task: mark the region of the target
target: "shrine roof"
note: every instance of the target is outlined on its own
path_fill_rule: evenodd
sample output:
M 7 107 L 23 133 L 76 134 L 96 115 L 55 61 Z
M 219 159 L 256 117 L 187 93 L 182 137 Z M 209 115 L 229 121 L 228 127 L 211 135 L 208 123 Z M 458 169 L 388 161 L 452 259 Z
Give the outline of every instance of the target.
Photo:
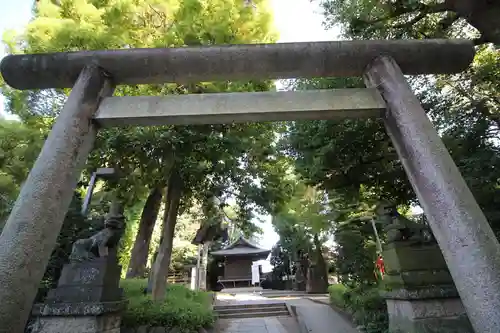
M 221 250 L 211 252 L 211 255 L 218 256 L 252 256 L 267 257 L 271 251 L 269 250 L 263 249 L 252 243 L 248 240 L 242 237 L 241 237 Z

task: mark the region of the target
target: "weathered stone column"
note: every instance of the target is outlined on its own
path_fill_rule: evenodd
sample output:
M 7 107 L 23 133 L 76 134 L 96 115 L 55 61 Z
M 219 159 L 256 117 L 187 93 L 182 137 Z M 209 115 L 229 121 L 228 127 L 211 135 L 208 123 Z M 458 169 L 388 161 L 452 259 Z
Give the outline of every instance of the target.
M 0 237 L 0 312 L 0 332 L 18 333 L 23 331 L 31 310 L 36 293 L 55 244 L 72 197 L 78 178 L 93 144 L 96 134 L 96 129 L 92 122 L 92 117 L 97 110 L 102 96 L 112 93 L 112 85 L 103 71 L 96 66 L 87 66 L 81 73 L 69 97 L 44 145 L 42 150 L 27 178 Z
M 210 245 L 210 241 L 204 241 L 201 253 L 201 258 L 199 274 L 199 285 L 198 285 L 200 290 L 207 290 L 207 285 L 206 281 L 207 277 L 208 255 Z
M 442 252 L 473 327 L 477 333 L 490 332 L 497 332 L 500 325 L 500 246 L 485 217 L 439 136 L 404 77 L 399 67 L 393 59 L 383 56 L 374 60 L 366 70 L 365 79 L 367 87 L 377 87 L 387 104 L 388 110 L 383 116 L 386 129 L 391 138 L 416 193 L 428 219 L 430 226 Z

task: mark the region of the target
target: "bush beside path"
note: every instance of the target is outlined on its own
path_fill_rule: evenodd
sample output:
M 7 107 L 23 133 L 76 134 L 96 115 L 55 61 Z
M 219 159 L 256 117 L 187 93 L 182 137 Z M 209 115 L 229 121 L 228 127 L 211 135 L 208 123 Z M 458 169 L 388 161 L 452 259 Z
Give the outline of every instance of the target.
M 147 280 L 143 279 L 129 279 L 121 281 L 121 286 L 124 290 L 125 297 L 128 301 L 128 306 L 122 317 L 122 326 L 128 331 L 133 332 L 135 328 L 144 327 L 142 326 L 150 327 L 165 328 L 165 332 L 188 333 L 200 332 L 202 329 L 212 327 L 216 318 L 212 306 L 213 296 L 211 292 L 197 291 L 193 291 L 181 285 L 167 285 L 167 297 L 164 302 L 154 302 L 150 295 L 146 295 L 142 292 L 147 285 Z

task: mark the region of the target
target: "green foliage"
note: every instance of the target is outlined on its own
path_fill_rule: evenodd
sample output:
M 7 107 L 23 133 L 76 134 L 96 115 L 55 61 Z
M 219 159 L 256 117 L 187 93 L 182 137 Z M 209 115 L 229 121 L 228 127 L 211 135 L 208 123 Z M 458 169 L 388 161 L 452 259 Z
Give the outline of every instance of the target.
M 128 176 L 122 179 L 120 184 L 129 201 L 134 201 L 141 190 L 159 184 L 166 184 L 169 174 L 174 167 L 179 171 L 184 185 L 183 204 L 193 196 L 201 200 L 214 188 L 219 188 L 226 192 L 236 193 L 239 223 L 243 224 L 249 220 L 255 207 L 267 211 L 275 209 L 282 198 L 280 180 L 279 162 L 271 157 L 277 153 L 271 148 L 280 124 L 262 123 L 258 124 L 244 124 L 107 129 L 99 132 L 94 151 L 89 160 L 88 170 L 107 165 L 121 169 Z M 44 0 L 37 2 L 36 14 L 22 35 L 11 34 L 11 39 L 7 41 L 12 50 L 26 53 L 140 47 L 173 47 L 227 43 L 235 44 L 242 43 L 268 42 L 276 39 L 271 26 L 271 17 L 266 0 L 253 1 L 251 7 L 238 0 L 223 0 L 211 1 L 143 0 L 77 1 L 67 0 L 59 2 Z M 226 82 L 183 85 L 178 84 L 123 86 L 117 88 L 115 95 L 154 95 L 248 91 L 264 91 L 272 88 L 271 82 Z M 26 108 L 13 107 L 17 105 L 27 105 L 28 114 L 38 116 L 49 113 L 53 116 L 58 112 L 49 112 L 57 103 L 49 103 L 43 110 L 37 109 L 31 100 L 46 99 L 50 101 L 64 99 L 62 92 L 54 92 L 53 96 L 41 93 L 9 95 L 10 111 L 24 117 Z M 261 180 L 260 186 L 251 181 L 255 178 Z
M 352 287 L 366 285 L 375 285 L 377 282 L 374 273 L 374 263 L 376 256 L 376 245 L 372 228 L 369 223 L 350 223 L 342 226 L 339 226 L 335 232 L 335 268 L 341 282 Z
M 495 233 L 500 236 L 500 212 L 497 200 L 499 188 L 500 170 L 497 166 L 500 160 L 498 137 L 500 100 L 493 96 L 498 96 L 498 52 L 488 46 L 483 46 L 478 49 L 478 54 L 471 67 L 466 72 L 456 75 L 412 78 L 411 83 L 424 108 L 433 122 L 479 204 L 485 213 Z M 283 143 L 289 155 L 294 157 L 297 171 L 307 183 L 325 189 L 329 195 L 337 198 L 342 206 L 366 204 L 372 205 L 376 201 L 383 198 L 400 205 L 418 203 L 401 163 L 380 121 L 357 119 L 356 120 L 295 122 L 291 123 Z M 357 79 L 340 79 L 327 79 L 300 80 L 293 85 L 294 89 L 318 89 L 348 87 L 358 87 L 362 83 Z
M 357 289 L 349 290 L 345 295 L 347 306 L 350 312 L 352 313 L 355 323 L 360 326 L 361 330 L 367 333 L 384 333 L 388 332 L 388 316 L 386 302 L 384 298 L 380 296 L 380 290 L 377 288 L 370 288 L 368 289 Z
M 338 214 L 332 210 L 326 193 L 320 189 L 309 186 L 297 180 L 294 175 L 287 175 L 291 182 L 295 182 L 294 190 L 291 197 L 273 217 L 272 222 L 275 230 L 281 239 L 272 250 L 271 257 L 271 263 L 274 267 L 271 277 L 274 287 L 282 286 L 283 277 L 295 273 L 290 267 L 292 263 L 301 262 L 302 268 L 306 274 L 308 267 L 314 267 L 315 271 L 314 275 L 320 277 L 314 284 L 321 282 L 326 289 L 328 278 L 327 266 L 323 254 L 325 249 L 323 245 L 331 234 L 333 220 Z
M 371 201 L 384 197 L 399 204 L 414 199 L 414 195 L 400 162 L 381 121 L 369 119 L 349 119 L 340 121 L 334 120 L 304 121 L 296 121 L 291 123 L 282 144 L 290 156 L 294 156 L 296 171 L 303 177 L 305 182 L 314 186 L 318 185 L 336 198 L 341 200 L 342 206 L 351 203 L 359 203 L 362 196 Z M 298 80 L 291 88 L 299 90 L 347 88 L 358 88 L 364 86 L 359 78 L 331 78 L 326 79 Z
M 0 230 L 2 229 L 4 222 L 8 216 L 23 183 L 37 157 L 42 145 L 44 137 L 44 132 L 38 128 L 27 125 L 17 121 L 11 121 L 0 119 L 0 219 Z
M 340 284 L 329 286 L 329 292 L 331 304 L 350 313 L 354 321 L 363 332 L 370 333 L 388 333 L 388 314 L 385 299 L 380 295 L 380 291 L 377 287 L 365 288 L 356 288 L 352 289 Z
M 348 289 L 345 285 L 341 284 L 333 284 L 328 287 L 328 291 L 330 299 L 330 303 L 339 308 L 344 309 L 346 308 L 347 304 L 346 305 L 345 295 L 348 290 Z
M 477 6 L 474 0 L 462 0 L 459 5 L 449 1 L 418 1 L 410 0 L 389 2 L 365 0 L 346 1 L 342 0 L 318 0 L 325 12 L 327 26 L 341 25 L 345 34 L 360 37 L 367 39 L 377 34 L 382 35 L 386 38 L 396 39 L 451 38 L 462 38 L 467 37 L 473 39 L 476 44 L 481 44 L 490 42 L 500 44 L 500 35 L 497 28 L 496 20 L 500 7 L 497 3 L 487 2 Z
M 121 280 L 121 286 L 124 290 L 125 296 L 129 303 L 127 309 L 124 313 L 122 319 L 122 325 L 126 327 L 136 327 L 144 325 L 152 327 L 157 326 L 161 326 L 171 328 L 177 328 L 184 333 L 191 333 L 198 332 L 199 328 L 213 326 L 215 316 L 211 304 L 212 299 L 210 293 L 199 291 L 192 291 L 183 286 L 177 285 L 169 285 L 167 288 L 167 297 L 163 303 L 152 302 L 150 295 L 144 295 L 143 292 L 147 285 L 147 280 L 131 279 Z
M 327 196 L 325 192 L 315 188 L 308 186 L 301 182 L 294 179 L 294 176 L 289 176 L 291 181 L 296 182 L 292 196 L 273 217 L 272 221 L 274 228 L 280 237 L 280 245 L 295 257 L 299 252 L 305 254 L 311 254 L 316 250 L 315 238 L 318 238 L 319 243 L 323 243 L 327 239 L 332 227 L 332 221 L 336 214 L 330 208 Z
M 267 212 L 276 210 L 286 195 L 286 188 L 281 183 L 281 164 L 275 144 L 276 132 L 281 131 L 282 125 L 278 123 L 190 126 L 163 126 L 159 127 L 107 129 L 99 131 L 95 146 L 87 165 L 87 175 L 97 167 L 110 166 L 117 168 L 125 175 L 117 186 L 131 208 L 149 187 L 166 185 L 172 170 L 177 170 L 182 180 L 181 210 L 189 206 L 193 199 L 201 201 L 214 190 L 221 193 L 220 197 L 223 202 L 234 196 L 238 207 L 235 220 L 241 230 L 252 230 L 249 222 L 255 211 Z M 148 47 L 180 47 L 228 43 L 233 44 L 275 41 L 276 37 L 271 26 L 271 18 L 267 0 L 252 1 L 252 7 L 239 0 L 190 1 L 166 0 L 65 0 L 61 1 L 37 0 L 34 18 L 20 35 L 6 34 L 11 52 L 28 53 Z M 246 91 L 265 91 L 273 88 L 272 82 L 264 81 L 245 82 L 207 82 L 185 85 L 177 84 L 118 86 L 114 95 L 157 95 Z M 25 121 L 37 120 L 44 116 L 54 119 L 69 90 L 59 91 L 54 90 L 27 92 L 18 92 L 2 86 L 7 98 L 8 110 Z M 129 219 L 126 232 L 122 240 L 120 258 L 122 265 L 126 268 L 135 219 Z M 181 257 L 186 255 L 174 252 L 174 258 Z
M 451 75 L 440 75 L 410 78 L 410 83 L 438 131 L 496 234 L 500 235 L 500 214 L 498 202 L 500 172 L 498 166 L 500 159 L 498 143 L 500 102 L 499 97 L 500 67 L 498 48 L 490 44 L 478 46 L 475 59 L 470 67 L 462 73 Z M 292 122 L 284 142 L 288 153 L 295 158 L 297 171 L 309 185 L 318 185 L 345 204 L 370 204 L 381 198 L 407 206 L 412 203 L 418 203 L 405 173 L 381 121 L 357 119 L 357 120 Z M 464 21 L 451 11 L 432 11 L 439 3 L 419 1 L 403 1 L 389 4 L 365 0 L 348 1 L 336 0 L 321 0 L 327 25 L 338 25 L 347 39 L 374 39 L 456 37 L 476 37 Z M 359 78 L 332 78 L 324 79 L 300 80 L 291 85 L 295 89 L 323 89 L 357 87 L 364 86 Z
M 194 202 L 193 202 L 191 206 L 187 209 L 179 216 L 175 229 L 174 246 L 172 250 L 172 254 L 170 266 L 170 269 L 175 272 L 179 272 L 183 270 L 185 265 L 191 265 L 196 263 L 197 254 L 197 246 L 191 243 L 204 218 L 200 205 Z

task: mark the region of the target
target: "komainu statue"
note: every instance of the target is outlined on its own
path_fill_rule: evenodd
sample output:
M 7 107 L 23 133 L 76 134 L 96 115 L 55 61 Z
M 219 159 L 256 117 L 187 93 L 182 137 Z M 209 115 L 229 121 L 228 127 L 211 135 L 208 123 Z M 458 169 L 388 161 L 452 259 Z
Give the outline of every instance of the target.
M 123 215 L 123 207 L 118 202 L 113 202 L 111 205 L 110 211 L 104 222 L 104 228 L 95 234 L 85 239 L 80 239 L 75 242 L 72 247 L 72 251 L 70 255 L 70 261 L 74 263 L 77 262 L 81 262 L 90 261 L 96 258 L 108 256 L 109 250 L 117 247 L 124 230 L 125 219 Z
M 384 224 L 384 231 L 386 231 L 388 243 L 400 241 L 408 241 L 414 243 L 429 243 L 435 241 L 431 231 L 426 224 L 412 221 L 399 213 L 395 205 L 384 201 L 377 205 L 376 210 L 376 214 L 378 222 Z

